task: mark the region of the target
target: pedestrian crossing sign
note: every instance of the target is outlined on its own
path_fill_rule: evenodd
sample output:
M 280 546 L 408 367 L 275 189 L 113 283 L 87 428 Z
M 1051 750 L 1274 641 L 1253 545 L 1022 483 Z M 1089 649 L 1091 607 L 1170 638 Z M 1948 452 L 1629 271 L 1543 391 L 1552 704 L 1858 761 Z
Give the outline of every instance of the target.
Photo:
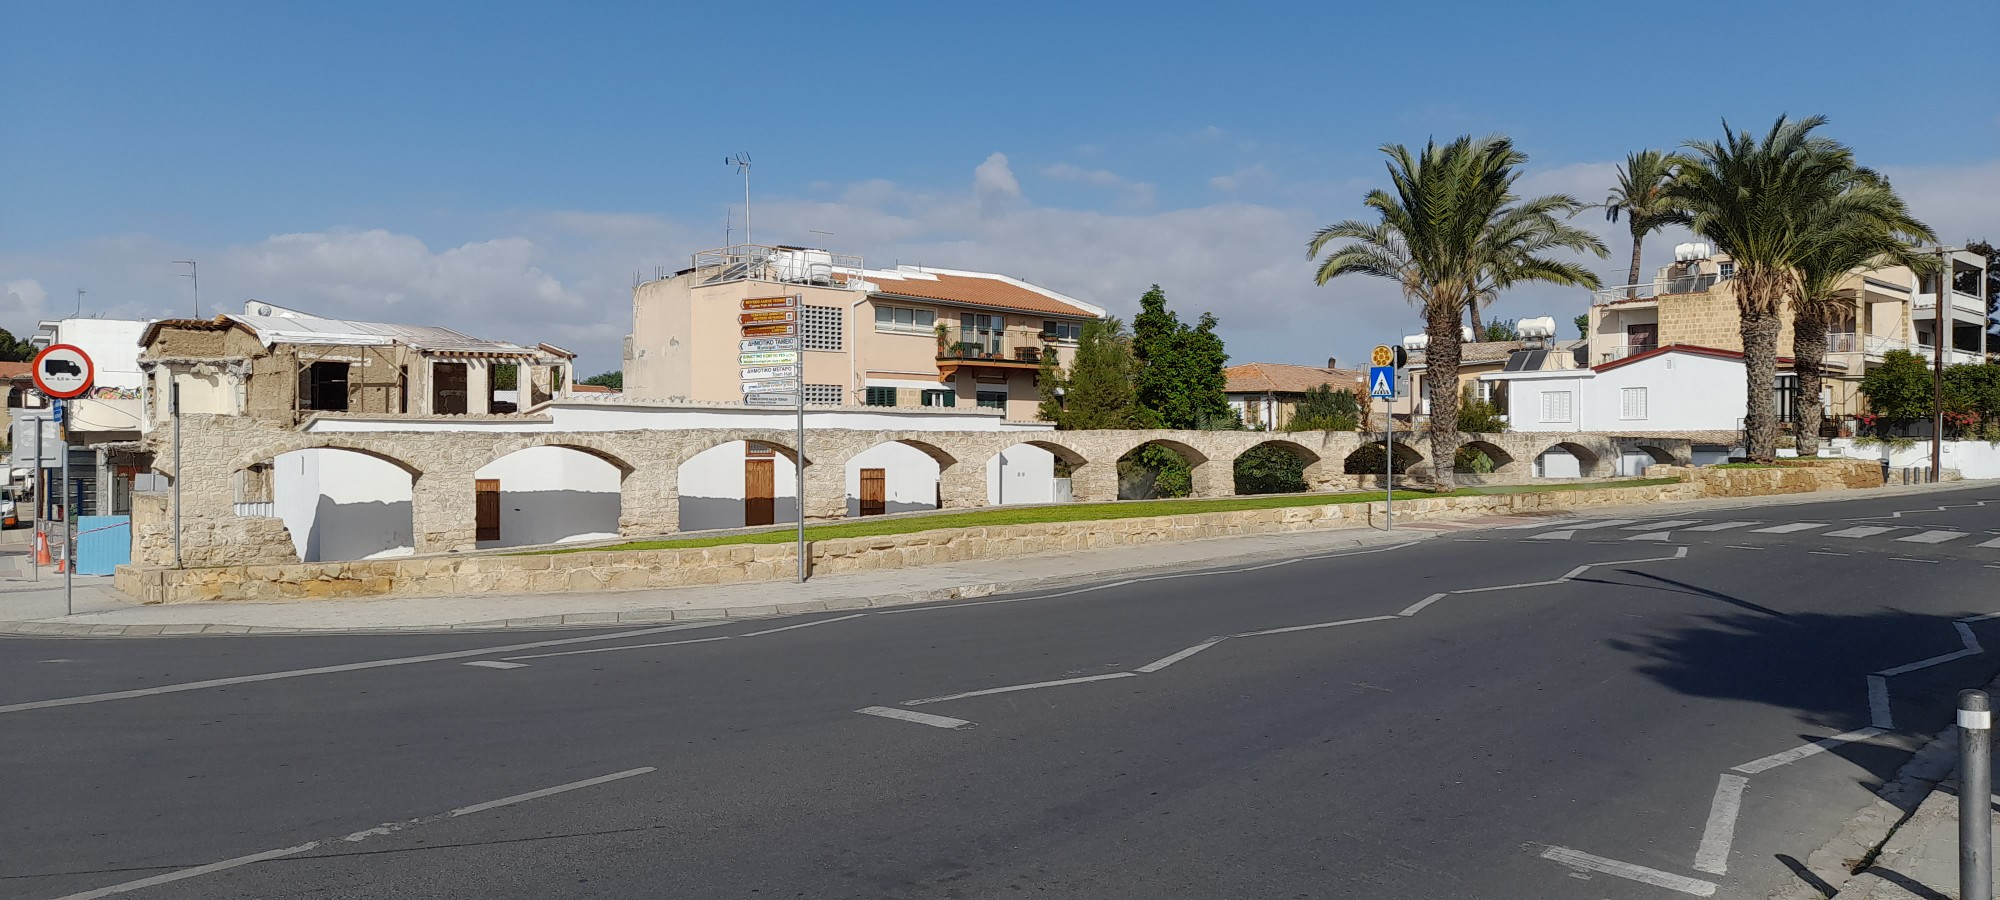
M 1394 366 L 1371 366 L 1369 375 L 1370 397 L 1377 399 L 1393 399 L 1396 395 L 1395 385 L 1396 379 Z

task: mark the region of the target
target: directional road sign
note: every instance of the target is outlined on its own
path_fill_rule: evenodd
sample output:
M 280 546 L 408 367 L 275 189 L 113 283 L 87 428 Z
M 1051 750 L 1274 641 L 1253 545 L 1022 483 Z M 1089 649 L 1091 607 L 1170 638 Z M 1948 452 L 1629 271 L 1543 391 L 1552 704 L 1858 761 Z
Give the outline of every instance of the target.
M 1393 366 L 1371 366 L 1369 376 L 1370 396 L 1377 399 L 1393 399 L 1396 395 L 1396 374 Z

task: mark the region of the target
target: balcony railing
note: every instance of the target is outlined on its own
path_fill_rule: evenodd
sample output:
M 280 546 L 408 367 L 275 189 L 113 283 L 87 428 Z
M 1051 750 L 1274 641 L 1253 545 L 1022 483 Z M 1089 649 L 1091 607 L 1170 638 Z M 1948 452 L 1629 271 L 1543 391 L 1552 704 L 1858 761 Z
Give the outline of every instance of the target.
M 1008 330 L 1002 331 L 959 327 L 946 330 L 938 348 L 938 360 L 983 361 L 998 363 L 1039 365 L 1042 355 L 1046 351 L 1044 339 L 1039 333 L 1029 330 Z
M 1721 274 L 1710 273 L 1672 278 L 1665 278 L 1623 286 L 1602 289 L 1592 293 L 1592 305 L 1603 305 L 1634 300 L 1651 299 L 1668 295 L 1697 293 L 1706 291 L 1725 278 Z
M 1598 362 L 1602 364 L 1622 359 L 1659 348 L 1657 342 L 1642 342 L 1640 343 L 1625 343 L 1614 345 L 1600 352 Z
M 839 288 L 858 289 L 862 288 L 862 257 L 817 249 L 742 244 L 696 252 L 692 257 L 692 268 L 700 285 L 749 280 L 756 280 Z

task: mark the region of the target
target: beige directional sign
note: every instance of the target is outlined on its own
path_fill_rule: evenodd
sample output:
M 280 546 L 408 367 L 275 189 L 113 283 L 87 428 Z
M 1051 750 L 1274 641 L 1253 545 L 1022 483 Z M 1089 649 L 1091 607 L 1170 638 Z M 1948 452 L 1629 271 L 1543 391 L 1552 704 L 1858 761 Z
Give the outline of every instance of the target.
M 1396 363 L 1394 348 L 1388 345 L 1377 345 L 1372 350 L 1370 358 L 1372 366 L 1392 366 Z

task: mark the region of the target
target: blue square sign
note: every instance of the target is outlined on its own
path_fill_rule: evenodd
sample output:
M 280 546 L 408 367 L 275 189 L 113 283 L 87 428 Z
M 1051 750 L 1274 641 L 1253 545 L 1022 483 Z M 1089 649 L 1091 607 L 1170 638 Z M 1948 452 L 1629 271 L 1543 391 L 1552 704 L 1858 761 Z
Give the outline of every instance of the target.
M 1376 399 L 1393 399 L 1396 395 L 1396 374 L 1393 366 L 1375 366 L 1370 368 L 1369 380 L 1370 396 Z

